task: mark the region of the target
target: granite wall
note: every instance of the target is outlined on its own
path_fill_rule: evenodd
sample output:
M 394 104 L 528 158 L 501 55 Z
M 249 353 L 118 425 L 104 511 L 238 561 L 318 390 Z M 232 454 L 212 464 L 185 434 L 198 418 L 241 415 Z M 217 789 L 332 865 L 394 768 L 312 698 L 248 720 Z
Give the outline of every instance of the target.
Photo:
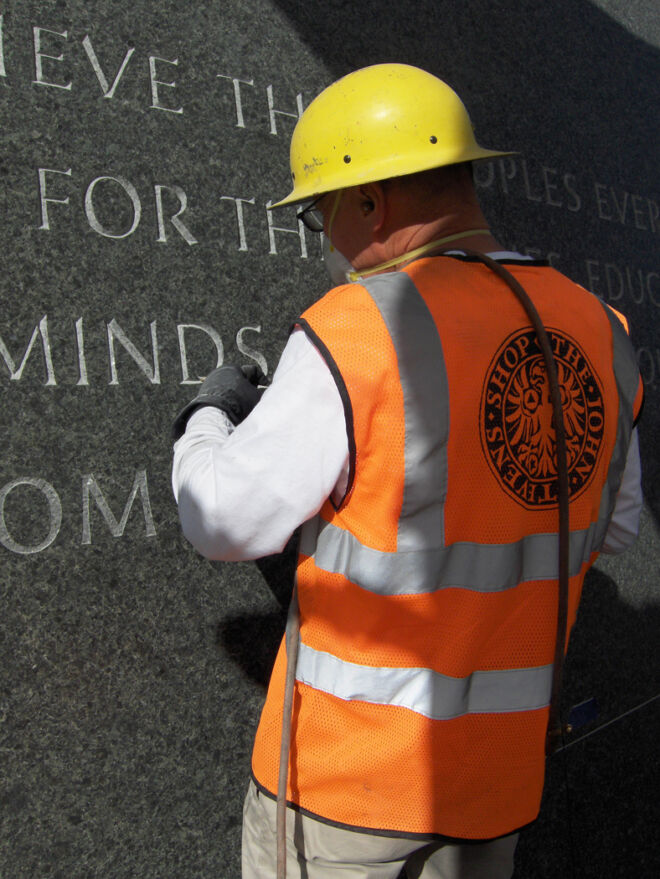
M 181 537 L 169 484 L 171 418 L 216 362 L 253 360 L 272 375 L 291 320 L 327 287 L 318 240 L 296 223 L 294 208 L 267 213 L 266 206 L 288 192 L 288 141 L 299 112 L 325 85 L 353 68 L 384 61 L 412 62 L 446 79 L 463 96 L 484 145 L 521 152 L 478 168 L 478 190 L 497 236 L 509 247 L 541 256 L 627 314 L 648 391 L 641 433 L 646 504 L 639 543 L 624 557 L 600 562 L 590 576 L 568 661 L 565 707 L 595 698 L 599 715 L 575 731 L 551 764 L 542 818 L 519 845 L 517 879 L 570 875 L 583 877 L 657 875 L 657 759 L 653 720 L 658 715 L 658 623 L 660 315 L 660 189 L 657 173 L 660 23 L 653 2 L 493 0 L 403 0 L 399 4 L 257 0 L 208 3 L 3 0 L 0 4 L 0 232 L 2 241 L 0 379 L 3 450 L 0 474 L 0 876 L 17 879 L 238 877 L 241 811 L 252 738 L 290 590 L 293 552 L 252 564 L 225 565 L 206 562 Z

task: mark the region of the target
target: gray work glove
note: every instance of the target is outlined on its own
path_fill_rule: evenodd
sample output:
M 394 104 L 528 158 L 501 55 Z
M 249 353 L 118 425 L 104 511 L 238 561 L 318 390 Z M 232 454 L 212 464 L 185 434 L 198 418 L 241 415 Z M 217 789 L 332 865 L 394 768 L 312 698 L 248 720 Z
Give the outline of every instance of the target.
M 179 439 L 185 431 L 188 420 L 194 411 L 203 406 L 212 406 L 225 412 L 234 425 L 238 425 L 250 413 L 261 397 L 264 389 L 256 386 L 267 381 L 259 366 L 254 365 L 239 367 L 232 364 L 227 364 L 213 370 L 202 383 L 198 394 L 176 415 L 172 431 L 174 441 Z

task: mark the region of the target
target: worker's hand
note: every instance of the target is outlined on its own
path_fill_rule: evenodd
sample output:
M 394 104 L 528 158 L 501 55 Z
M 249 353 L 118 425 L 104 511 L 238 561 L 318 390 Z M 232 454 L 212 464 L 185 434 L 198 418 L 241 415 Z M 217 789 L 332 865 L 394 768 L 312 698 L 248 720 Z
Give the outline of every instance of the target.
M 265 383 L 266 379 L 260 368 L 254 365 L 240 367 L 228 364 L 214 369 L 203 382 L 196 397 L 187 404 L 178 414 L 173 425 L 173 437 L 176 441 L 185 431 L 188 420 L 194 411 L 201 406 L 212 406 L 225 412 L 234 425 L 239 425 L 252 410 L 259 400 L 265 388 L 256 386 Z

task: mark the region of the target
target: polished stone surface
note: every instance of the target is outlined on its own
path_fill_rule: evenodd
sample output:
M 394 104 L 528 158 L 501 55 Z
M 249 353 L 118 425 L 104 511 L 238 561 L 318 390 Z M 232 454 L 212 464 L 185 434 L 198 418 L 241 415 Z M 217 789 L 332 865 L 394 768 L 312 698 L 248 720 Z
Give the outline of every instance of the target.
M 564 753 L 573 818 L 567 821 L 563 755 L 553 758 L 542 816 L 520 844 L 517 879 L 567 874 L 570 845 L 583 861 L 575 876 L 656 876 L 657 773 L 652 720 L 657 715 L 658 663 L 660 349 L 657 326 L 660 309 L 658 142 L 659 43 L 650 2 L 473 0 L 450 4 L 272 0 L 203 4 L 26 0 L 0 4 L 0 227 L 2 239 L 0 382 L 2 425 L 0 552 L 0 875 L 13 879 L 237 877 L 241 816 L 252 738 L 290 590 L 292 556 L 237 566 L 202 560 L 181 537 L 169 483 L 171 418 L 218 359 L 258 361 L 272 374 L 292 319 L 327 286 L 317 239 L 299 236 L 292 208 L 268 216 L 264 206 L 288 191 L 288 143 L 298 109 L 336 77 L 365 64 L 394 60 L 423 66 L 450 82 L 463 96 L 484 145 L 520 150 L 520 155 L 480 167 L 477 180 L 484 207 L 504 245 L 542 256 L 628 314 L 648 393 L 641 435 L 647 508 L 638 545 L 621 559 L 601 561 L 589 578 L 566 672 L 565 706 L 596 698 L 600 717 L 575 735 Z

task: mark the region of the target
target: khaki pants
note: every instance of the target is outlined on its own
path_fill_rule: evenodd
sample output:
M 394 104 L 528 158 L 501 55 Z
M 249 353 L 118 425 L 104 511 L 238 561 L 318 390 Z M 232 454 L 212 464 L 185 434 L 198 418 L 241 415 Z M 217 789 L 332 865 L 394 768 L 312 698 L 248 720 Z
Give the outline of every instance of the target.
M 330 826 L 289 809 L 287 813 L 287 879 L 333 879 L 338 876 L 348 879 L 397 879 L 405 864 L 408 879 L 511 879 L 514 867 L 513 859 L 518 833 L 488 843 L 467 845 L 428 843 L 421 841 L 356 832 Z M 251 781 L 244 805 L 243 824 L 242 879 L 276 879 L 276 802 L 260 792 Z

